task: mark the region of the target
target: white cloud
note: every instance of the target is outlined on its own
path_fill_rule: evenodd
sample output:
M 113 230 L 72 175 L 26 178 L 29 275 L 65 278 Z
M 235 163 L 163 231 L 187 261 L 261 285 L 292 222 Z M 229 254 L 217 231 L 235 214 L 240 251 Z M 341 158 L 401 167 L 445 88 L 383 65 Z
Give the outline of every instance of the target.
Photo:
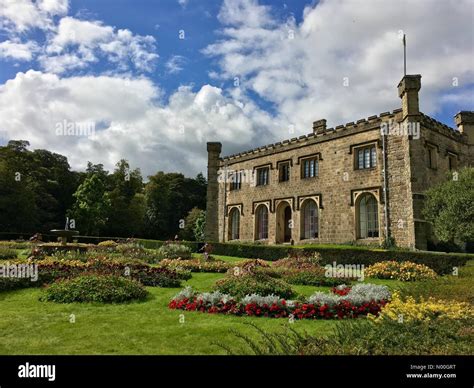
M 184 65 L 186 62 L 186 58 L 180 55 L 174 55 L 166 62 L 165 67 L 168 73 L 172 74 L 176 74 L 180 72 L 184 69 Z
M 451 82 L 453 77 L 473 82 L 473 37 L 465 34 L 472 24 L 472 2 L 468 0 L 455 0 L 440 2 L 436 0 L 384 2 L 377 0 L 322 1 L 315 6 L 306 6 L 302 22 L 298 24 L 292 17 L 282 22 L 274 17 L 267 6 L 260 5 L 254 0 L 225 0 L 218 17 L 225 26 L 221 31 L 221 40 L 207 47 L 205 53 L 218 59 L 221 70 L 220 79 L 240 78 L 243 93 L 252 92 L 274 105 L 280 120 L 295 124 L 298 134 L 310 132 L 311 122 L 320 118 L 327 118 L 330 125 L 335 125 L 400 107 L 396 87 L 403 74 L 402 47 L 399 30 L 407 33 L 408 73 L 422 73 L 421 107 L 425 113 L 432 114 L 439 110 L 441 102 L 440 96 L 448 87 L 452 93 Z M 342 84 L 346 76 L 349 83 L 347 87 Z
M 189 0 L 178 0 L 178 4 L 184 9 L 187 7 Z
M 205 52 L 216 59 L 218 66 L 207 71 L 213 81 L 227 83 L 237 77 L 241 85 L 226 90 L 215 85 L 181 86 L 165 100 L 159 87 L 148 78 L 133 73 L 150 70 L 157 59 L 154 37 L 141 36 L 94 21 L 63 17 L 55 29 L 48 30 L 46 50 L 39 56 L 45 72 L 31 71 L 20 73 L 0 87 L 0 139 L 28 139 L 34 147 L 46 148 L 67 155 L 74 168 L 84 168 L 88 160 L 111 167 L 121 158 L 125 158 L 148 174 L 161 170 L 193 174 L 206 169 L 205 141 L 222 141 L 227 154 L 311 132 L 311 121 L 326 117 L 332 126 L 400 107 L 396 86 L 403 74 L 402 47 L 398 30 L 407 32 L 408 50 L 408 73 L 422 73 L 421 107 L 426 114 L 433 114 L 446 102 L 464 102 L 468 110 L 472 105 L 472 95 L 464 87 L 473 80 L 472 52 L 473 38 L 465 33 L 471 24 L 469 0 L 408 2 L 382 2 L 378 0 L 326 1 L 305 8 L 302 21 L 298 23 L 291 17 L 283 22 L 274 15 L 271 8 L 250 0 L 225 0 L 218 19 L 224 24 L 219 40 L 206 48 Z M 54 130 L 56 123 L 65 121 L 78 123 L 91 122 L 96 124 L 96 137 L 58 137 Z M 104 58 L 116 66 L 105 75 L 65 77 L 64 72 L 84 69 Z M 172 56 L 165 66 L 169 72 L 178 71 L 184 66 Z M 257 106 L 254 95 L 274 107 L 274 115 Z M 15 52 L 11 43 L 26 44 L 12 38 L 4 44 L 3 55 Z M 27 57 L 26 47 L 18 46 L 16 55 Z M 453 76 L 459 79 L 459 89 L 452 87 Z M 348 77 L 349 85 L 343 86 L 343 77 Z M 289 125 L 295 125 L 295 134 L 289 131 Z M 27 18 L 19 25 L 28 26 Z M 119 70 L 121 77 L 113 73 Z
M 0 58 L 11 59 L 23 61 L 29 61 L 32 59 L 33 55 L 38 49 L 38 45 L 34 41 L 30 41 L 23 43 L 17 40 L 12 41 L 8 40 L 6 41 L 0 42 Z
M 128 70 L 131 64 L 138 71 L 152 71 L 159 56 L 155 52 L 155 39 L 151 36 L 145 36 L 135 35 L 127 29 L 120 29 L 116 31 L 113 27 L 105 25 L 99 21 L 80 20 L 72 17 L 65 17 L 60 20 L 56 33 L 49 40 L 45 52 L 38 58 L 42 66 L 47 72 L 61 73 L 72 70 L 84 68 L 91 64 L 96 62 L 102 57 L 118 65 L 118 70 L 123 71 Z
M 43 0 L 35 2 L 28 0 L 0 0 L 0 28 L 4 29 L 15 35 L 26 31 L 33 28 L 50 29 L 52 26 L 54 16 L 65 15 L 68 9 L 68 0 Z
M 68 11 L 68 0 L 39 0 L 35 2 L 28 0 L 0 0 L 0 30 L 4 30 L 10 38 L 3 44 L 4 50 L 2 55 L 21 60 L 30 60 L 35 59 L 33 54 L 39 53 L 37 59 L 41 67 L 46 71 L 60 74 L 69 71 L 84 69 L 104 58 L 113 64 L 116 70 L 123 72 L 131 69 L 143 72 L 149 72 L 154 69 L 158 56 L 156 52 L 156 41 L 154 37 L 137 35 L 126 29 L 117 29 L 96 20 L 82 20 L 66 15 Z M 20 37 L 24 38 L 25 34 L 37 27 L 45 32 L 45 41 L 43 47 L 33 46 L 31 42 L 21 42 Z
M 233 152 L 256 140 L 267 129 L 274 125 L 270 116 L 256 107 L 252 102 L 225 95 L 221 88 L 205 85 L 195 92 L 188 86 L 183 86 L 174 92 L 167 101 L 163 101 L 162 91 L 147 78 L 124 78 L 109 76 L 89 76 L 61 78 L 57 75 L 31 71 L 20 73 L 0 87 L 0 138 L 29 140 L 33 148 L 44 148 L 67 155 L 73 168 L 84 169 L 88 160 L 98 163 L 104 163 L 110 170 L 120 158 L 128 158 L 132 165 L 141 167 L 144 174 L 152 174 L 159 170 L 172 171 L 182 171 L 188 174 L 194 174 L 206 168 L 206 141 L 219 140 L 224 141 L 227 152 Z M 95 137 L 70 136 L 56 136 L 56 126 L 65 123 L 95 123 Z

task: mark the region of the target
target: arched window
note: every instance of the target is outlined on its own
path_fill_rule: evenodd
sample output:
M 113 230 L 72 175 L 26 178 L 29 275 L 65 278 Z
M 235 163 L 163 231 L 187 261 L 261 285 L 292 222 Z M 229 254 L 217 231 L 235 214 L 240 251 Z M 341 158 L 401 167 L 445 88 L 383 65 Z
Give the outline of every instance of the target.
M 240 236 L 240 213 L 238 209 L 237 208 L 233 208 L 230 213 L 229 220 L 229 240 L 238 240 Z
M 318 238 L 318 208 L 316 202 L 313 200 L 307 200 L 303 205 L 301 212 L 302 217 L 301 230 L 301 239 L 309 239 Z
M 259 240 L 267 239 L 268 237 L 268 210 L 266 206 L 265 205 L 261 205 L 257 208 L 256 213 L 256 239 Z
M 360 199 L 358 207 L 358 213 L 359 221 L 358 219 L 359 234 L 358 238 L 364 238 L 379 237 L 378 216 L 378 204 L 376 198 L 371 194 L 364 194 L 362 198 Z

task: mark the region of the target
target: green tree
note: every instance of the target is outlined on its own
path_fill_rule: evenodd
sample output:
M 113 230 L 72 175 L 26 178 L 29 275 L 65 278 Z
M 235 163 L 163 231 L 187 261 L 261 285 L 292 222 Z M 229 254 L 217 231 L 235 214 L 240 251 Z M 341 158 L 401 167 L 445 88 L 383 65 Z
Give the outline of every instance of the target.
M 474 241 L 474 168 L 465 168 L 460 171 L 450 174 L 450 179 L 432 188 L 426 192 L 426 196 L 424 210 L 424 214 L 427 220 L 432 224 L 436 237 L 443 242 L 469 242 Z
M 144 204 L 144 198 L 142 194 L 143 188 L 143 183 L 141 173 L 139 169 L 131 170 L 128 162 L 123 159 L 116 164 L 116 168 L 113 174 L 108 178 L 111 189 L 109 196 L 111 202 L 111 206 L 107 224 L 105 228 L 107 235 L 123 237 L 135 236 L 143 231 L 144 215 L 145 211 Z
M 196 207 L 195 207 L 189 211 L 185 219 L 184 228 L 181 230 L 180 235 L 181 239 L 191 241 L 199 240 L 196 235 L 196 224 L 198 220 L 201 216 L 204 211 Z
M 198 241 L 203 242 L 205 239 L 205 232 L 206 214 L 204 210 L 200 210 L 198 216 L 195 221 L 194 226 L 194 231 L 193 229 L 195 240 Z
M 159 172 L 151 177 L 145 188 L 146 206 L 146 237 L 166 239 L 172 238 L 179 232 L 184 219 L 193 207 L 201 208 L 205 207 L 206 195 L 206 186 L 205 179 L 195 178 L 186 178 L 183 174 Z
M 100 174 L 94 173 L 88 176 L 73 195 L 76 200 L 72 210 L 68 215 L 75 220 L 77 229 L 83 234 L 90 235 L 99 235 L 104 226 L 107 221 L 107 215 L 109 214 L 111 203 L 110 204 L 109 194 L 106 190 L 104 181 Z

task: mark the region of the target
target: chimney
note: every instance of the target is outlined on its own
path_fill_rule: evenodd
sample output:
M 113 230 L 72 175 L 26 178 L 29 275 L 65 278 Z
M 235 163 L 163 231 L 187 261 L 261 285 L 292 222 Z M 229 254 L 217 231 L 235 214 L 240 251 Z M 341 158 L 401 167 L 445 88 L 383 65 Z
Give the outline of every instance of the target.
M 218 173 L 220 161 L 220 155 L 222 148 L 222 144 L 219 142 L 207 142 L 208 160 L 207 185 L 206 213 L 205 236 L 206 242 L 215 242 L 219 241 L 219 228 L 218 205 L 219 184 L 218 179 Z
M 468 144 L 474 144 L 474 111 L 461 111 L 454 116 L 455 123 L 457 126 L 459 131 L 467 136 Z
M 313 132 L 315 135 L 319 133 L 322 133 L 326 131 L 326 119 L 321 119 L 314 122 L 313 123 Z
M 402 79 L 398 85 L 398 90 L 399 96 L 402 100 L 402 104 L 403 120 L 408 116 L 412 116 L 420 114 L 419 105 L 419 100 L 418 93 L 421 87 L 421 75 L 417 75 L 405 75 Z

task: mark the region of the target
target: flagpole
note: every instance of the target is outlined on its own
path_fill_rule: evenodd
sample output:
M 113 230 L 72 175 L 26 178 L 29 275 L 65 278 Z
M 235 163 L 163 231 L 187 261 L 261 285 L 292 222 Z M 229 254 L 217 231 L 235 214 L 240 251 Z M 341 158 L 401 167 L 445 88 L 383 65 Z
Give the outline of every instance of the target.
M 403 38 L 404 54 L 404 76 L 406 76 L 406 36 L 404 33 Z

